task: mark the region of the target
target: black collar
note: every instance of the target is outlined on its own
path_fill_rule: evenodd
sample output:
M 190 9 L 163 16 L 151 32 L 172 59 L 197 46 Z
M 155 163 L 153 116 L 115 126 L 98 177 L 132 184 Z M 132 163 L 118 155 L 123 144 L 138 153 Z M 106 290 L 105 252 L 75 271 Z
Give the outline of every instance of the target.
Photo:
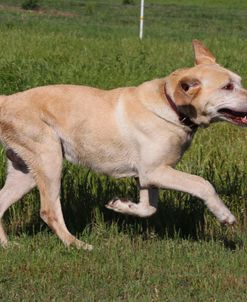
M 178 111 L 178 109 L 175 103 L 167 92 L 166 89 L 166 85 L 164 85 L 164 90 L 165 96 L 169 103 L 171 107 L 178 116 L 180 122 L 184 125 L 188 127 L 193 131 L 196 131 L 198 127 L 198 125 L 193 122 L 190 118 L 183 113 Z

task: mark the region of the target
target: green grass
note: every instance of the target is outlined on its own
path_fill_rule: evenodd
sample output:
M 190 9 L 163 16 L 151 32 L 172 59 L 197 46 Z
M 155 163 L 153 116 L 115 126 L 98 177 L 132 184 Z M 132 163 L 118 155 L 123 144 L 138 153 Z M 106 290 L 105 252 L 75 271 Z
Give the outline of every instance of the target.
M 39 196 L 36 190 L 12 207 L 4 217 L 6 228 L 14 241 L 20 242 L 20 247 L 14 246 L 7 250 L 0 250 L 0 300 L 5 301 L 229 301 L 244 301 L 246 293 L 246 238 L 247 222 L 246 199 L 247 169 L 246 130 L 221 123 L 198 131 L 192 146 L 179 165 L 178 169 L 202 176 L 213 183 L 222 198 L 237 217 L 239 226 L 234 230 L 222 229 L 200 201 L 186 194 L 161 190 L 158 214 L 148 219 L 141 219 L 114 214 L 103 207 L 106 202 L 116 196 L 137 200 L 137 191 L 133 179 L 114 180 L 65 163 L 61 194 L 62 204 L 66 223 L 71 231 L 94 245 L 96 249 L 91 253 L 65 249 L 55 236 L 50 235 L 39 217 Z M 217 57 L 219 63 L 242 75 L 244 85 L 247 79 L 247 51 L 246 46 L 247 6 L 246 1 L 146 1 L 144 41 L 139 42 L 138 35 L 139 1 L 135 1 L 136 5 L 123 6 L 121 1 L 50 1 L 46 0 L 40 1 L 42 12 L 20 11 L 20 1 L 0 1 L 0 94 L 9 94 L 37 86 L 58 83 L 84 84 L 108 89 L 120 86 L 136 85 L 146 80 L 164 76 L 178 68 L 193 65 L 191 39 L 201 38 Z M 5 172 L 5 156 L 1 151 L 0 184 L 4 184 Z
M 67 249 L 54 237 L 43 233 L 31 238 L 24 236 L 20 237 L 18 241 L 22 246 L 14 246 L 1 253 L 0 264 L 0 301 L 148 301 L 230 301 L 245 301 L 247 292 L 246 285 L 247 280 L 246 267 L 247 255 L 241 245 L 236 245 L 235 250 L 227 249 L 220 241 L 199 241 L 183 240 L 179 238 L 161 240 L 153 235 L 147 241 L 135 235 L 132 239 L 128 234 L 119 233 L 115 225 L 108 229 L 98 224 L 90 235 L 84 234 L 83 238 L 95 244 L 95 248 L 92 252 L 88 253 L 72 249 Z M 246 235 L 241 243 L 246 245 Z

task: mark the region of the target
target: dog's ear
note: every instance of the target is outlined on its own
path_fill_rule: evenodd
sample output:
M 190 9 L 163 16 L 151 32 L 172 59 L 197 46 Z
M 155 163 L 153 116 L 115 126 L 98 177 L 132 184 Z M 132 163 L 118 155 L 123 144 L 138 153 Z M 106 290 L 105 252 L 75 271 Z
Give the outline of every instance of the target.
M 174 94 L 174 99 L 177 106 L 179 106 L 190 105 L 192 101 L 197 95 L 199 92 L 201 88 L 201 84 L 199 80 L 193 78 L 187 77 L 183 77 L 178 83 L 175 89 Z
M 212 64 L 216 63 L 216 59 L 215 58 L 209 50 L 205 47 L 201 41 L 197 40 L 193 40 L 192 42 L 194 51 L 195 59 L 195 63 L 196 65 L 203 64 Z

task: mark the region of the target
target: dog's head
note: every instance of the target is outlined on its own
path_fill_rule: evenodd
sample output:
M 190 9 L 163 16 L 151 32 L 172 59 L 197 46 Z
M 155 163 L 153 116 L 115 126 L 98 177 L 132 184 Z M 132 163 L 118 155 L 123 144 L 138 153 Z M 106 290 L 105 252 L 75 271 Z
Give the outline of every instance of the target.
M 207 125 L 211 122 L 223 120 L 242 126 L 247 126 L 247 91 L 241 87 L 241 77 L 217 64 L 215 58 L 207 48 L 199 40 L 194 40 L 193 45 L 195 57 L 195 66 L 191 68 L 177 70 L 170 75 L 166 80 L 166 88 L 167 92 L 172 99 L 176 106 L 178 111 L 189 117 L 191 121 L 198 125 Z

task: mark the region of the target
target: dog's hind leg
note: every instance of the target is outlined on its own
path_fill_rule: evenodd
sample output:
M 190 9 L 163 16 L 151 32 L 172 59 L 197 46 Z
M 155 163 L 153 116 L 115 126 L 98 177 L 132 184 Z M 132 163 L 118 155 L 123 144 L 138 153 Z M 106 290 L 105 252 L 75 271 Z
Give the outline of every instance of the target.
M 148 217 L 152 215 L 156 212 L 157 208 L 159 194 L 158 193 L 158 189 L 156 188 L 148 188 L 140 187 L 139 182 L 140 181 L 137 181 L 139 189 L 140 195 L 139 202 L 138 204 L 128 200 L 120 199 L 115 199 L 109 202 L 106 206 L 107 208 L 112 210 L 123 214 L 136 216 L 143 217 Z
M 86 250 L 91 250 L 92 246 L 77 239 L 69 232 L 65 224 L 61 207 L 60 198 L 60 187 L 63 157 L 61 145 L 60 141 L 53 135 L 49 131 L 43 139 L 42 144 L 39 144 L 37 151 L 35 151 L 35 159 L 30 161 L 31 168 L 35 176 L 35 178 L 40 194 L 41 207 L 40 212 L 40 216 L 45 222 L 57 235 L 63 242 L 66 246 L 75 246 L 78 248 L 82 248 Z
M 7 178 L 4 186 L 0 192 L 0 244 L 5 247 L 7 246 L 8 242 L 7 237 L 3 228 L 1 220 L 6 210 L 14 203 L 19 200 L 35 186 L 35 182 L 31 174 L 27 169 L 26 165 L 20 165 L 20 160 L 12 150 L 7 150 L 7 157 L 9 152 L 12 156 L 12 160 L 14 161 L 8 160 Z

